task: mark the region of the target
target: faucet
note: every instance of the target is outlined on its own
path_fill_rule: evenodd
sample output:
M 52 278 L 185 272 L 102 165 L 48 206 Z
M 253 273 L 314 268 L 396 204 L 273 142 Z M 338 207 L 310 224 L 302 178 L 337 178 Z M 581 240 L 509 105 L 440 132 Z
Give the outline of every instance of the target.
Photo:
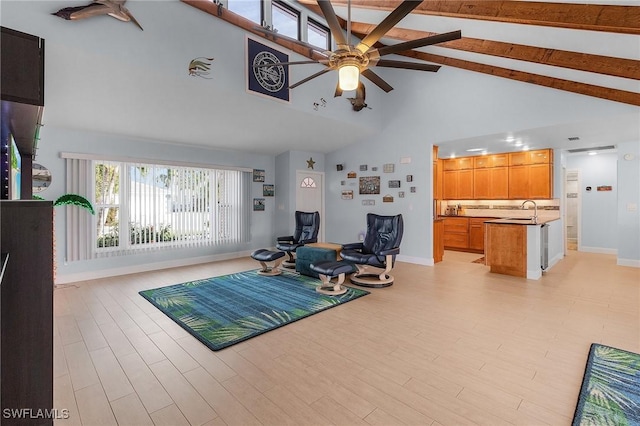
M 526 208 L 525 207 L 525 204 L 529 202 L 533 203 L 534 207 L 534 215 L 532 218 L 534 224 L 537 224 L 537 217 L 538 219 L 537 210 L 537 204 L 532 200 L 525 200 L 522 204 L 522 209 Z

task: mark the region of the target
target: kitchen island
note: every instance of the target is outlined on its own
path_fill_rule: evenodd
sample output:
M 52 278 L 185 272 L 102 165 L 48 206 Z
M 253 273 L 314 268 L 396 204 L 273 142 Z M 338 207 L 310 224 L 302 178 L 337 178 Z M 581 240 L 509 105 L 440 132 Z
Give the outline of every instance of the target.
M 537 220 L 521 218 L 505 218 L 485 221 L 485 249 L 486 265 L 490 267 L 490 272 L 516 276 L 531 279 L 540 279 L 543 271 L 547 267 L 545 234 L 547 230 L 547 223 L 558 219 L 544 220 Z

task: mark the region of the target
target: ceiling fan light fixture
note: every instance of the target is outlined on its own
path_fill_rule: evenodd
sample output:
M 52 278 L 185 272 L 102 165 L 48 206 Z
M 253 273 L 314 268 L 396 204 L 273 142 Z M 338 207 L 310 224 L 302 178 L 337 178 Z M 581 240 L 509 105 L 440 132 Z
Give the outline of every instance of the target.
M 345 64 L 339 68 L 339 85 L 341 90 L 345 91 L 349 91 L 356 90 L 358 86 L 359 81 L 359 77 L 360 71 L 358 66 L 353 64 Z

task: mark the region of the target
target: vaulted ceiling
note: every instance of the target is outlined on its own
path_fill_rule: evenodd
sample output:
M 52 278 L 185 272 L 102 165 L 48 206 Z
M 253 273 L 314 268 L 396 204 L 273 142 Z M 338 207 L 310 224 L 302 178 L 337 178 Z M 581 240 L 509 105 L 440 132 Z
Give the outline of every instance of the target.
M 420 60 L 487 74 L 632 105 L 640 106 L 640 1 L 600 1 L 596 4 L 569 0 L 559 3 L 545 1 L 481 0 L 424 0 L 380 41 L 385 45 L 417 39 L 438 33 L 461 29 L 463 35 L 461 39 L 411 51 L 403 55 Z M 349 3 L 351 8 L 351 30 L 354 36 L 362 38 L 400 4 L 402 0 L 330 0 L 345 30 Z M 259 35 L 264 35 L 253 30 L 254 24 L 226 11 L 218 16 Z M 275 42 L 309 57 L 313 57 L 313 52 L 277 38 Z M 188 3 L 217 14 L 217 6 L 196 0 L 182 0 Z M 299 3 L 321 16 L 316 0 L 299 0 Z
M 568 0 L 561 2 L 518 0 L 424 0 L 381 39 L 379 45 L 388 45 L 461 29 L 461 39 L 409 51 L 403 54 L 410 61 L 422 61 L 606 100 L 625 105 L 640 106 L 640 0 L 599 0 L 591 2 Z M 608 120 L 577 123 L 560 128 L 531 129 L 528 133 L 519 135 L 526 139 L 545 138 L 553 148 L 568 148 L 567 136 L 580 136 L 584 146 L 597 146 L 603 142 L 612 143 L 640 138 L 640 113 Z M 348 31 L 347 18 L 351 17 L 350 28 L 353 36 L 361 39 L 397 7 L 402 0 L 331 0 L 343 30 Z M 196 0 L 181 0 L 260 36 L 265 35 L 255 30 L 255 24 L 206 1 Z M 310 58 L 320 58 L 316 52 L 281 38 L 268 37 L 271 41 Z M 474 139 L 452 141 L 451 146 L 441 152 L 453 154 L 464 146 L 474 145 Z M 323 16 L 316 0 L 297 0 L 300 4 L 319 16 Z M 553 144 L 551 134 L 563 135 Z M 497 140 L 503 140 L 505 135 L 495 135 Z

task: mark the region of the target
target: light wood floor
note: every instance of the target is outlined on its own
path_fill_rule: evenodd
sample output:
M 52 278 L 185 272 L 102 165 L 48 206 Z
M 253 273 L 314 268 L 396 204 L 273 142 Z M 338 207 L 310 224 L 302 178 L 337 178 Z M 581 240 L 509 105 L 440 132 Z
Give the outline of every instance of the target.
M 640 353 L 640 269 L 616 266 L 614 256 L 572 252 L 538 281 L 489 274 L 487 266 L 472 263 L 477 254 L 446 252 L 444 261 L 433 268 L 397 262 L 393 287 L 372 290 L 372 294 L 217 352 L 210 351 L 137 294 L 141 290 L 258 267 L 250 258 L 91 281 L 55 289 L 55 409 L 68 409 L 71 417 L 56 424 L 191 425 L 469 425 L 570 425 L 590 344 L 597 342 Z

